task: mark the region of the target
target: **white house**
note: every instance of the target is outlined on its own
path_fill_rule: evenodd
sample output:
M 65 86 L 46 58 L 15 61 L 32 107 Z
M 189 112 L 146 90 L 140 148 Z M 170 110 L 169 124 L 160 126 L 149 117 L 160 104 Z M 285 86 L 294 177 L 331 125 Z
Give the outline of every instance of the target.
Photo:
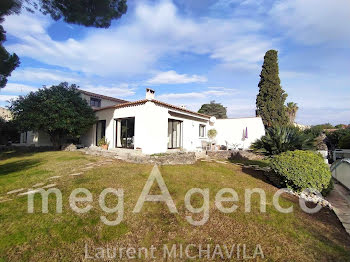
M 233 145 L 237 148 L 242 148 L 247 149 L 253 141 L 265 134 L 264 127 L 260 118 L 224 119 L 215 120 L 209 116 L 192 111 L 185 108 L 169 104 L 156 100 L 154 90 L 146 88 L 146 99 L 130 102 L 80 90 L 83 98 L 87 100 L 94 109 L 98 120 L 85 135 L 81 137 L 80 141 L 84 146 L 91 147 L 97 146 L 100 139 L 105 137 L 109 145 L 109 149 L 133 150 L 137 150 L 145 154 L 164 153 L 178 150 L 191 151 L 200 151 L 206 143 L 208 143 L 207 131 L 212 128 L 216 129 L 218 134 L 214 141 L 216 145 L 224 145 L 234 148 Z M 43 134 L 43 140 L 40 139 L 40 131 L 36 137 L 28 139 L 26 144 L 34 143 L 37 146 L 50 143 Z
M 182 149 L 188 151 L 194 151 L 202 148 L 202 141 L 207 140 L 207 132 L 210 116 L 191 111 L 184 108 L 168 104 L 154 99 L 154 91 L 147 88 L 146 98 L 142 100 L 115 105 L 98 109 L 95 111 L 99 121 L 91 129 L 82 139 L 83 144 L 89 146 L 95 146 L 100 138 L 105 136 L 109 144 L 109 148 L 115 148 L 138 149 L 146 154 L 163 153 L 173 149 Z

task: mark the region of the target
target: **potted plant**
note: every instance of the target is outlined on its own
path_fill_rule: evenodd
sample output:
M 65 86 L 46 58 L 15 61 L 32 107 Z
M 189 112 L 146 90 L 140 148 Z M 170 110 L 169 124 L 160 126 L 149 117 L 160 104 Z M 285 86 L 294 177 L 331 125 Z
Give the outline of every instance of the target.
M 105 137 L 102 137 L 98 142 L 98 146 L 106 150 L 108 149 L 109 143 L 109 141 L 108 143 Z
M 207 133 L 209 140 L 210 138 L 211 144 L 211 148 L 213 144 L 214 146 L 214 140 L 217 135 L 217 133 L 216 129 L 211 129 L 209 130 L 208 131 L 208 135 Z

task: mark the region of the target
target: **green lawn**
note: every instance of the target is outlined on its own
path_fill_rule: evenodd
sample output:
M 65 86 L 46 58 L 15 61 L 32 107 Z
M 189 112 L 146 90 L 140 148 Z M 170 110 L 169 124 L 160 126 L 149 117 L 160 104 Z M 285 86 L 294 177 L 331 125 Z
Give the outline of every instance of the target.
M 0 203 L 0 261 L 84 261 L 84 247 L 128 246 L 139 247 L 149 247 L 153 245 L 160 251 L 163 244 L 204 244 L 247 244 L 247 251 L 260 244 L 267 261 L 349 261 L 350 253 L 350 239 L 333 213 L 323 208 L 319 213 L 312 215 L 302 212 L 297 204 L 297 199 L 286 195 L 280 202 L 282 206 L 294 205 L 294 212 L 290 214 L 279 213 L 272 205 L 272 197 L 277 189 L 264 181 L 260 174 L 253 171 L 249 174 L 244 173 L 238 165 L 203 162 L 198 161 L 195 165 L 172 166 L 161 166 L 160 170 L 179 213 L 171 214 L 164 203 L 146 203 L 140 214 L 134 214 L 132 211 L 152 169 L 151 165 L 132 164 L 119 161 L 107 162 L 102 158 L 82 154 L 78 152 L 48 152 L 28 154 L 20 154 L 13 152 L 0 154 L 0 202 L 9 198 L 13 200 Z M 35 213 L 27 214 L 27 197 L 7 196 L 6 192 L 20 188 L 29 188 L 40 181 L 46 184 L 55 183 L 57 188 L 61 190 L 63 197 L 63 214 L 55 214 L 55 197 L 49 196 L 49 213 L 43 215 L 40 208 L 41 198 L 36 193 L 35 202 Z M 187 190 L 198 187 L 210 189 L 210 218 L 204 226 L 192 226 L 187 222 L 185 217 L 192 214 L 184 208 L 184 198 Z M 100 215 L 107 215 L 99 208 L 98 197 L 102 190 L 108 188 L 124 188 L 124 218 L 118 226 L 107 226 L 100 221 Z M 217 210 L 214 201 L 216 193 L 222 188 L 235 188 L 239 196 L 238 209 L 233 213 L 225 214 Z M 87 188 L 93 195 L 92 209 L 88 213 L 78 214 L 70 209 L 68 199 L 74 188 Z M 252 195 L 252 213 L 244 213 L 244 189 L 256 187 L 264 189 L 267 196 L 267 213 L 261 213 L 258 209 L 259 197 Z M 103 164 L 87 170 L 80 176 L 73 177 L 68 174 L 80 172 L 90 162 Z M 197 194 L 191 203 L 201 206 L 202 200 Z M 111 206 L 116 203 L 116 198 L 109 197 L 106 206 Z M 109 214 L 108 219 L 115 219 L 116 214 Z M 51 176 L 61 176 L 49 181 Z M 157 188 L 152 188 L 152 192 L 157 192 Z M 200 215 L 194 216 L 200 220 Z

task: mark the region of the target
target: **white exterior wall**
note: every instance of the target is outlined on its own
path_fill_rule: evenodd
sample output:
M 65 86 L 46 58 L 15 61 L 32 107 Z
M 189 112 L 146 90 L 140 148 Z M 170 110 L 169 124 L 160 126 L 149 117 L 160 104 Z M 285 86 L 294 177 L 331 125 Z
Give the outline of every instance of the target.
M 249 118 L 227 119 L 217 119 L 214 125 L 209 128 L 215 128 L 217 131 L 217 135 L 215 139 L 217 145 L 226 145 L 226 140 L 230 145 L 234 144 L 238 145 L 238 148 L 249 149 L 250 145 L 258 139 L 265 135 L 265 129 L 261 117 L 253 117 Z M 247 127 L 248 133 L 248 138 L 243 140 L 243 132 Z
M 106 138 L 109 143 L 109 148 L 115 148 L 116 140 L 116 123 L 114 119 L 131 117 L 135 117 L 134 149 L 142 149 L 142 153 L 146 154 L 163 153 L 167 152 L 168 148 L 168 119 L 182 120 L 182 149 L 189 151 L 193 151 L 201 147 L 201 140 L 206 139 L 207 138 L 199 138 L 199 124 L 207 125 L 208 120 L 194 117 L 180 111 L 172 110 L 166 107 L 160 106 L 150 101 L 146 103 L 139 105 L 114 109 L 107 109 L 95 112 L 99 120 L 106 120 Z M 96 125 L 84 136 L 83 136 L 81 140 L 85 146 L 95 146 L 96 136 Z
M 342 162 L 338 164 L 332 171 L 332 176 L 340 182 L 349 189 L 350 189 L 350 162 Z

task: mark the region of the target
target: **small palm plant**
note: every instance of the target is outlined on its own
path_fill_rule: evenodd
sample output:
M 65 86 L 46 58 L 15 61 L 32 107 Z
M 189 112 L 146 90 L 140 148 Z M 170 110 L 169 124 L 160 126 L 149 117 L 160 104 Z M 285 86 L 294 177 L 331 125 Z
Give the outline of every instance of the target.
M 265 151 L 267 155 L 276 155 L 287 151 L 302 150 L 313 149 L 314 145 L 314 141 L 310 136 L 306 135 L 302 132 L 296 127 L 288 126 L 277 126 L 275 127 L 271 127 L 266 130 L 266 135 L 254 142 L 251 146 L 252 150 L 261 150 Z
M 286 112 L 289 118 L 290 124 L 294 124 L 297 112 L 299 108 L 296 103 L 292 102 L 288 102 L 290 103 L 287 103 L 286 108 L 285 106 Z

